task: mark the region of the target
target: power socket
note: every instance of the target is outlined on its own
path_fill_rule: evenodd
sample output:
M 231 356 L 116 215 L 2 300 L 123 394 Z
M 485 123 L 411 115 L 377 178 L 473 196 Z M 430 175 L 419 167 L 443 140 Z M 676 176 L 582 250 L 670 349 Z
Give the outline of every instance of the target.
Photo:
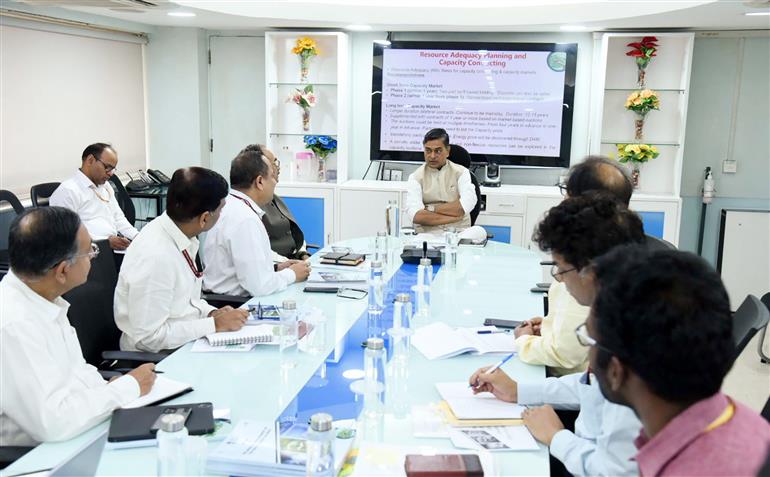
M 725 173 L 737 173 L 737 161 L 724 160 L 722 163 L 722 172 Z

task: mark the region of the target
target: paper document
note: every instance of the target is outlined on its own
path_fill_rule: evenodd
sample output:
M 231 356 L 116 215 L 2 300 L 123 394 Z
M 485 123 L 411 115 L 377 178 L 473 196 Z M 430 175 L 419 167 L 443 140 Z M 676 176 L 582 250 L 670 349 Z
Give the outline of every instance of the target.
M 450 438 L 455 447 L 465 449 L 486 450 L 491 452 L 510 451 L 521 451 L 538 450 L 539 446 L 525 425 L 519 426 L 504 426 L 482 427 L 452 428 L 450 431 Z
M 195 341 L 190 351 L 195 353 L 210 352 L 247 352 L 252 350 L 257 345 L 256 343 L 244 344 L 234 344 L 219 346 L 212 346 L 206 338 L 201 338 Z
M 239 344 L 253 344 L 257 343 L 266 344 L 278 344 L 279 332 L 279 325 L 274 322 L 270 322 L 262 324 L 242 327 L 239 331 L 218 332 L 205 336 L 211 346 L 219 346 Z
M 151 391 L 147 394 L 123 406 L 124 409 L 131 409 L 150 405 L 192 389 L 189 384 L 173 380 L 161 375 L 157 375 Z
M 491 326 L 468 328 L 459 328 L 455 329 L 442 322 L 434 322 L 416 330 L 411 340 L 412 344 L 429 360 L 447 358 L 468 352 L 480 354 L 495 353 L 510 353 L 515 352 L 515 341 L 512 333 L 477 334 L 479 330 L 500 331 L 497 327 Z
M 313 283 L 329 285 L 346 284 L 366 284 L 368 276 L 367 273 L 358 271 L 348 272 L 321 270 L 314 268 L 311 272 L 309 277 L 306 283 Z
M 521 419 L 521 414 L 525 407 L 517 404 L 505 402 L 496 398 L 490 393 L 482 393 L 474 395 L 467 382 L 449 382 L 447 383 L 436 383 L 436 387 L 440 395 L 449 405 L 455 416 L 459 419 Z

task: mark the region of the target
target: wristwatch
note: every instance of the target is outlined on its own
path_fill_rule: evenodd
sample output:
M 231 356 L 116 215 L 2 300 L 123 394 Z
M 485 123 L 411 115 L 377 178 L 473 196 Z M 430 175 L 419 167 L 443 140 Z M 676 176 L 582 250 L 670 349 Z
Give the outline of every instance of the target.
M 435 206 L 433 205 L 426 205 L 424 209 L 430 212 L 435 212 Z

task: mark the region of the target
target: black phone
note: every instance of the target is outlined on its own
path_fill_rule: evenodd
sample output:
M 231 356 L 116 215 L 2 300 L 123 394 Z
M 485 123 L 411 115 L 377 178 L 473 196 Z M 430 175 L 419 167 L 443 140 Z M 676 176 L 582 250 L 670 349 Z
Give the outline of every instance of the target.
M 310 286 L 305 286 L 302 292 L 311 293 L 336 293 L 339 291 L 339 287 L 332 287 Z
M 487 318 L 484 322 L 484 326 L 495 326 L 499 328 L 516 328 L 522 324 L 522 321 L 511 320 L 497 319 Z
M 170 407 L 165 409 L 158 417 L 153 424 L 149 430 L 154 433 L 160 429 L 161 421 L 163 416 L 171 414 L 177 414 L 182 416 L 185 423 L 189 417 L 192 412 L 192 407 Z
M 171 180 L 170 178 L 159 170 L 155 169 L 148 169 L 147 174 L 155 180 L 155 181 L 161 185 L 166 185 L 170 184 Z

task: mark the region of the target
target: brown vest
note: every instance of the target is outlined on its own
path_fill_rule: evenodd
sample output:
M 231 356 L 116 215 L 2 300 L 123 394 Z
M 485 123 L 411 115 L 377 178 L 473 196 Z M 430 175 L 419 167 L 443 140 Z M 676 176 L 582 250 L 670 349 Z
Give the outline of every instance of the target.
M 439 170 L 428 167 L 424 164 L 414 172 L 414 179 L 421 185 L 423 201 L 425 205 L 444 203 L 455 201 L 460 198 L 458 183 L 459 178 L 467 169 L 462 166 L 447 160 L 446 164 Z M 449 227 L 455 227 L 460 231 L 472 226 L 468 211 L 462 218 L 455 222 L 440 226 L 427 226 L 415 224 L 415 229 L 418 233 L 442 231 Z

